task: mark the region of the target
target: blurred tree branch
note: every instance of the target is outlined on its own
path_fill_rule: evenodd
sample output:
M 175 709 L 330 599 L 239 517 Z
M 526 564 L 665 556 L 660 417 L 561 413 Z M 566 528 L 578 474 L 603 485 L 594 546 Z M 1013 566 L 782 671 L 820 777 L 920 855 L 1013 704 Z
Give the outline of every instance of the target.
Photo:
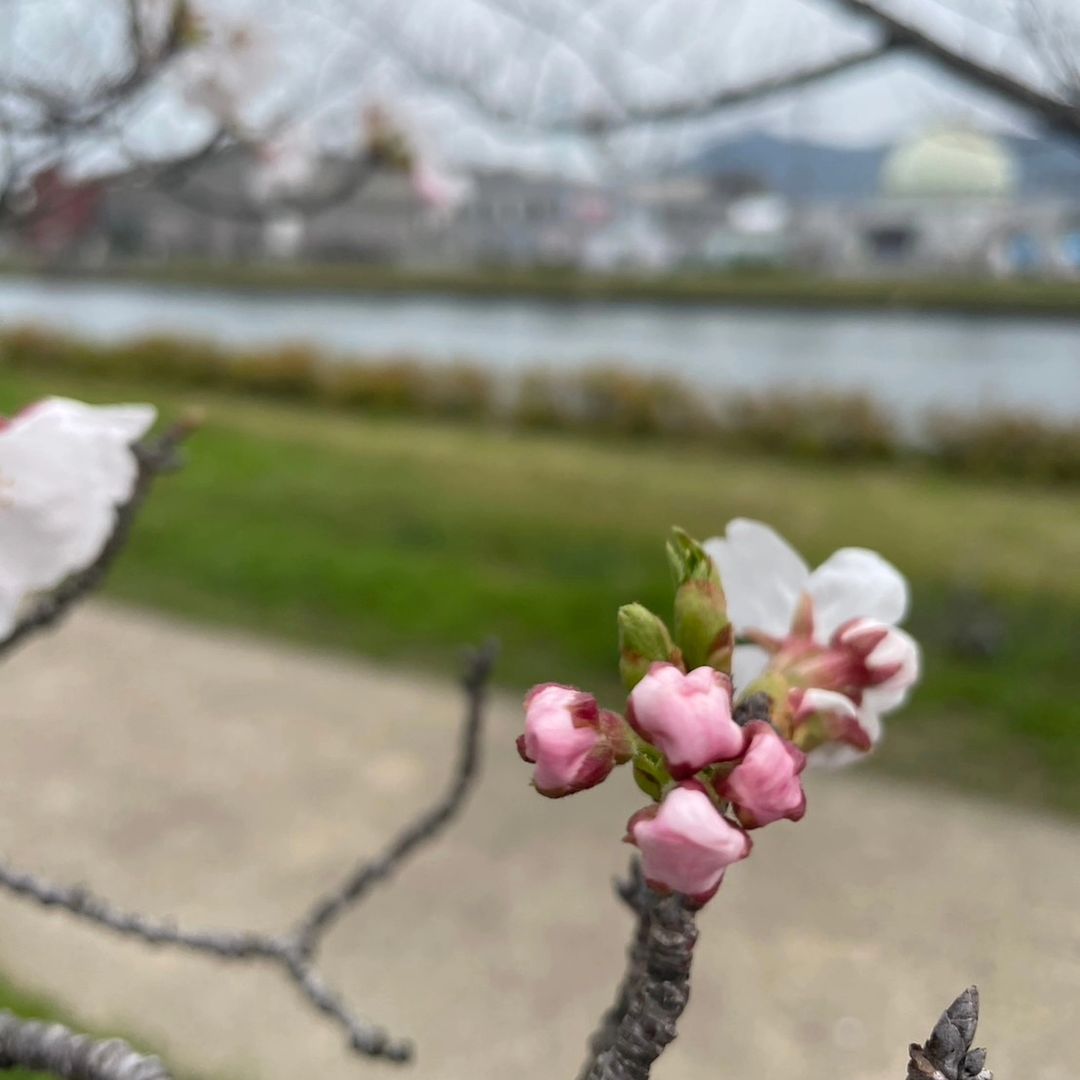
M 6 1011 L 0 1011 L 0 1069 L 20 1068 L 48 1073 L 62 1080 L 171 1080 L 169 1072 L 157 1058 L 141 1055 L 120 1039 L 97 1041 L 84 1034 L 78 1034 L 59 1024 L 23 1020 Z
M 477 777 L 488 687 L 497 648 L 492 643 L 472 654 L 467 663 L 462 681 L 466 702 L 465 721 L 460 732 L 458 758 L 447 796 L 417 818 L 382 855 L 356 869 L 342 889 L 313 903 L 296 930 L 275 935 L 243 930 L 185 930 L 169 919 L 151 917 L 121 910 L 81 885 L 62 887 L 0 860 L 0 889 L 40 905 L 61 909 L 81 920 L 155 946 L 172 946 L 230 961 L 262 961 L 276 965 L 310 1004 L 346 1031 L 350 1047 L 359 1054 L 400 1063 L 411 1059 L 411 1043 L 391 1038 L 384 1030 L 358 1017 L 324 981 L 312 962 L 319 942 L 339 916 L 366 896 L 372 887 L 386 880 L 425 844 L 435 839 L 458 811 Z

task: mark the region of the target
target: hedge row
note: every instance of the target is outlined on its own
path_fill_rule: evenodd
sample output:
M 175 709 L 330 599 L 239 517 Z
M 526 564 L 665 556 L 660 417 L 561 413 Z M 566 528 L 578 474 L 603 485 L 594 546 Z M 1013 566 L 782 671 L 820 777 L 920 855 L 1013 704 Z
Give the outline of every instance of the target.
M 595 367 L 576 372 L 531 371 L 510 379 L 470 364 L 432 365 L 408 359 L 335 363 L 316 350 L 294 346 L 258 353 L 232 352 L 192 340 L 150 337 L 118 345 L 90 343 L 24 327 L 0 335 L 0 359 L 11 369 L 110 376 L 185 387 L 224 390 L 309 402 L 362 412 L 428 415 L 505 423 L 522 428 L 590 432 L 715 444 L 813 460 L 840 461 L 919 459 L 961 472 L 1052 482 L 1080 482 L 1080 422 L 1061 423 L 1017 412 L 954 413 L 939 411 L 927 415 L 916 438 L 904 437 L 889 414 L 865 394 L 827 391 L 789 391 L 707 393 L 671 377 L 636 373 L 614 367 Z

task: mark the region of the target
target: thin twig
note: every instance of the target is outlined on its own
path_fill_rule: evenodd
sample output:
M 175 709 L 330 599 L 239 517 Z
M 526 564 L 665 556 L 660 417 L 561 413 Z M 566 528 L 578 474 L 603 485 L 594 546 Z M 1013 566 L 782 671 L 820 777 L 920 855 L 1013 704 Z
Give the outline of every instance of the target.
M 0 1011 L 0 1069 L 23 1068 L 39 1072 L 46 1072 L 64 1080 L 171 1080 L 169 1072 L 157 1058 L 141 1055 L 120 1039 L 97 1041 L 84 1034 L 78 1034 L 59 1024 L 23 1020 L 6 1011 Z
M 492 644 L 478 651 L 470 660 L 463 681 L 467 703 L 455 773 L 446 797 L 403 831 L 381 856 L 357 869 L 339 891 L 311 905 L 310 912 L 327 912 L 317 922 L 309 915 L 299 924 L 306 930 L 275 935 L 243 931 L 182 929 L 175 921 L 124 911 L 81 886 L 60 886 L 0 861 L 0 889 L 40 905 L 61 909 L 79 919 L 156 946 L 170 946 L 234 961 L 262 961 L 278 966 L 308 1002 L 344 1030 L 350 1047 L 357 1053 L 394 1062 L 407 1062 L 413 1053 L 410 1041 L 393 1039 L 384 1030 L 357 1016 L 327 984 L 311 962 L 315 947 L 337 916 L 358 902 L 377 884 L 385 880 L 426 842 L 434 838 L 458 812 L 478 773 L 487 690 L 497 648 Z
M 460 741 L 457 762 L 451 782 L 443 797 L 399 834 L 380 855 L 357 866 L 338 887 L 315 903 L 299 925 L 295 934 L 301 956 L 311 956 L 317 950 L 319 939 L 346 910 L 357 903 L 376 885 L 386 879 L 420 846 L 435 839 L 460 811 L 479 769 L 482 743 L 481 739 L 487 686 L 498 651 L 496 642 L 490 642 L 472 656 L 462 680 L 467 702 L 467 714 Z

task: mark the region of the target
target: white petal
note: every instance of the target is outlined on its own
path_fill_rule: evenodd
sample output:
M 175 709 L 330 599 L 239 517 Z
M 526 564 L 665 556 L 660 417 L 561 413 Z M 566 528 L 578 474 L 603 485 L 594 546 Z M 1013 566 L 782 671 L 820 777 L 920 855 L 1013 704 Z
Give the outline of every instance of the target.
M 62 399 L 48 399 L 18 415 L 0 431 L 0 628 L 11 628 L 19 607 L 29 594 L 55 587 L 69 575 L 85 567 L 97 556 L 114 527 L 116 506 L 130 497 L 138 470 L 129 444 L 147 430 L 155 415 L 153 408 L 140 406 L 93 407 Z
M 874 667 L 899 666 L 897 673 L 887 681 L 879 685 L 867 688 L 862 694 L 867 707 L 881 714 L 894 710 L 904 703 L 911 689 L 918 680 L 921 672 L 921 654 L 917 642 L 903 630 L 894 628 L 870 655 L 869 661 Z
M 892 565 L 875 552 L 860 548 L 845 548 L 837 551 L 811 574 L 808 588 L 814 603 L 815 638 L 824 644 L 842 624 L 854 618 L 867 617 L 892 625 L 901 621 L 907 611 L 909 595 L 906 580 Z
M 845 767 L 865 760 L 870 755 L 844 743 L 826 743 L 812 751 L 808 756 L 808 763 L 814 767 L 832 769 Z M 883 728 L 880 717 L 865 701 L 859 709 L 859 722 L 875 746 L 882 740 Z
M 35 404 L 23 416 L 43 416 L 81 427 L 89 431 L 111 437 L 120 442 L 131 444 L 144 436 L 154 424 L 157 415 L 154 407 L 146 404 L 92 405 L 72 399 L 60 397 L 51 397 Z
M 732 671 L 732 679 L 734 687 L 737 692 L 744 689 L 764 671 L 768 663 L 769 655 L 764 649 L 750 645 L 735 646 L 733 654 Z
M 764 524 L 746 519 L 735 519 L 728 524 L 725 536 L 708 540 L 703 546 L 718 567 L 727 599 L 729 613 L 737 633 L 756 630 L 775 636 L 787 636 L 798 601 L 806 588 L 810 576 L 808 567 L 796 551 L 773 530 Z

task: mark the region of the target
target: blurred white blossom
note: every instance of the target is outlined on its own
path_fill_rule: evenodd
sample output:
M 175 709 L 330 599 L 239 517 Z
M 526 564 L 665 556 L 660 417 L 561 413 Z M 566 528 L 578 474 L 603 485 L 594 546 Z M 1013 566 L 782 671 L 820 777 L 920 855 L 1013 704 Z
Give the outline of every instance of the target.
M 17 414 L 0 429 L 0 636 L 10 632 L 27 597 L 57 586 L 67 577 L 93 563 L 115 526 L 117 507 L 131 497 L 139 468 L 131 446 L 151 429 L 157 411 L 150 405 L 93 406 L 65 398 L 48 398 Z

